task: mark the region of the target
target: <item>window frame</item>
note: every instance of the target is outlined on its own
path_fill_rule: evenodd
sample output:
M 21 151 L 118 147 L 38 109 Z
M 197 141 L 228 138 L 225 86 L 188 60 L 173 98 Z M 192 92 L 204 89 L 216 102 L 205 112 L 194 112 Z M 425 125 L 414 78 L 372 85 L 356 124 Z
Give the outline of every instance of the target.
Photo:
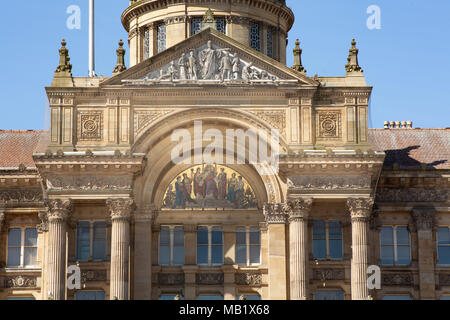
M 262 24 L 260 21 L 252 20 L 250 23 L 249 33 L 250 43 L 250 47 L 255 50 L 259 52 L 263 51 L 262 50 L 261 46 L 262 44 L 261 38 Z M 253 31 L 256 26 L 257 26 L 257 33 L 255 31 L 255 35 L 257 34 L 258 38 L 257 40 L 253 40 Z M 254 41 L 256 44 L 257 42 L 257 46 L 253 46 Z
M 158 264 L 161 266 L 181 266 L 185 264 L 185 237 L 184 226 L 182 225 L 161 225 L 159 234 L 158 239 Z M 181 264 L 176 264 L 174 263 L 175 233 L 175 229 L 177 228 L 181 228 L 183 232 L 183 263 Z M 164 228 L 169 228 L 169 264 L 161 264 L 161 229 Z
M 341 221 L 332 219 L 328 219 L 326 220 L 313 220 L 312 240 L 313 248 L 313 256 L 314 260 L 323 261 L 342 261 L 344 258 L 344 238 L 343 225 Z M 314 252 L 314 241 L 317 240 L 325 240 L 323 239 L 316 239 L 314 236 L 314 222 L 316 221 L 321 221 L 325 222 L 325 237 L 326 253 L 326 257 L 324 258 L 316 258 Z M 330 255 L 330 240 L 340 240 L 341 242 L 341 252 L 342 254 L 340 258 L 332 258 Z M 338 222 L 340 226 L 341 235 L 341 239 L 331 239 L 330 234 L 330 230 L 329 226 L 330 222 Z
M 39 238 L 39 233 L 35 226 L 24 225 L 26 226 L 19 226 L 15 227 L 13 226 L 8 228 L 6 243 L 6 249 L 7 247 L 6 256 L 6 269 L 34 269 L 39 268 L 38 258 Z M 20 248 L 20 252 L 19 265 L 17 266 L 9 266 L 9 248 Z M 19 229 L 21 234 L 20 241 L 20 247 L 16 246 L 9 246 L 10 229 Z M 36 248 L 36 260 L 35 264 L 29 265 L 25 265 L 25 248 Z M 27 229 L 32 229 L 36 231 L 36 246 L 25 246 L 25 237 Z
M 380 265 L 386 267 L 394 266 L 397 267 L 403 267 L 410 266 L 412 262 L 412 246 L 411 233 L 409 230 L 407 225 L 382 225 L 380 228 L 379 236 L 380 252 Z M 384 245 L 385 246 L 393 246 L 394 248 L 394 262 L 393 264 L 389 264 L 383 263 L 382 256 L 381 252 L 382 252 L 383 243 L 382 242 L 381 232 L 382 228 L 386 228 L 388 227 L 392 228 L 393 236 L 393 244 L 391 245 Z M 397 229 L 401 227 L 402 228 L 406 228 L 407 232 L 408 232 L 409 242 L 409 263 L 407 264 L 400 264 L 396 261 L 398 261 L 398 249 L 397 247 L 399 246 L 397 240 Z M 406 246 L 404 245 L 399 245 L 402 246 Z
M 77 226 L 75 235 L 76 249 L 76 260 L 80 262 L 101 262 L 108 261 L 108 226 L 106 220 L 96 219 L 91 220 L 81 220 L 77 221 Z M 94 245 L 95 227 L 95 223 L 100 223 L 105 223 L 105 259 L 94 259 Z M 89 223 L 89 258 L 81 260 L 79 254 L 79 233 L 78 235 L 79 224 L 83 222 Z
M 160 53 L 166 50 L 167 48 L 167 26 L 165 22 L 163 21 L 161 21 L 156 24 L 156 41 L 157 53 Z M 163 25 L 164 27 L 164 39 L 160 36 L 162 28 Z M 160 44 L 161 44 L 164 43 L 164 46 L 161 47 Z
M 197 228 L 197 244 L 196 261 L 197 265 L 202 266 L 222 266 L 224 263 L 224 235 L 222 226 L 211 226 L 199 225 Z M 200 228 L 207 228 L 208 232 L 208 262 L 206 263 L 199 263 L 198 256 L 199 258 L 199 247 L 200 245 L 198 241 L 198 233 Z M 213 246 L 217 246 L 222 248 L 221 262 L 219 263 L 213 263 L 212 260 L 212 250 Z M 212 241 L 212 233 L 214 228 L 220 228 L 221 236 L 221 244 L 213 244 Z M 201 246 L 206 246 L 205 244 L 201 244 Z
M 244 266 L 257 266 L 261 265 L 261 231 L 259 227 L 255 226 L 240 226 L 236 227 L 236 232 L 235 241 L 236 239 L 235 248 L 235 260 L 237 265 Z M 241 244 L 238 246 L 244 246 L 246 249 L 246 262 L 244 263 L 238 263 L 237 259 L 238 253 L 237 233 L 241 233 L 243 232 L 238 230 L 243 227 L 245 230 L 245 244 Z M 259 258 L 257 263 L 252 263 L 251 260 L 251 248 L 254 247 L 259 247 L 259 254 L 258 256 Z M 251 241 L 251 233 L 256 232 L 251 230 L 257 230 L 257 231 L 259 235 L 259 244 L 252 244 Z
M 437 265 L 440 266 L 450 266 L 450 263 L 440 263 L 439 260 L 439 247 L 450 247 L 450 243 L 441 245 L 439 244 L 439 240 L 438 233 L 440 228 L 447 228 L 450 235 L 450 226 L 446 225 L 442 225 L 444 226 L 438 226 L 436 230 L 436 239 L 437 261 Z

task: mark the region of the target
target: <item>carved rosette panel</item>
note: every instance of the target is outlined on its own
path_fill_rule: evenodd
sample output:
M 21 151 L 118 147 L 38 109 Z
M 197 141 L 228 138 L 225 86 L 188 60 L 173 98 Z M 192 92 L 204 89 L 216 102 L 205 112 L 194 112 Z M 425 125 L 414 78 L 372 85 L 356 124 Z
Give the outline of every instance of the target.
M 223 285 L 224 281 L 224 274 L 222 273 L 197 273 L 196 276 L 196 284 L 201 285 Z
M 379 189 L 376 196 L 377 202 L 447 202 L 449 199 L 449 190 L 440 190 L 418 189 L 386 189 Z
M 93 175 L 85 176 L 59 176 L 50 174 L 47 178 L 47 184 L 48 190 L 57 191 L 77 190 L 78 191 L 124 191 L 132 189 L 132 183 L 131 178 L 120 176 L 97 176 Z
M 429 231 L 433 229 L 435 225 L 435 218 L 436 212 L 434 208 L 415 208 L 412 210 L 411 217 L 412 217 L 414 222 L 415 222 L 415 226 L 418 230 L 422 230 Z
M 12 276 L 14 277 L 9 277 L 5 279 L 5 287 L 8 288 L 33 288 L 37 287 L 37 278 L 34 276 Z
M 83 141 L 101 141 L 103 134 L 103 111 L 78 111 L 78 140 Z
M 280 135 L 285 136 L 286 134 L 286 112 L 283 110 L 253 110 L 249 112 L 255 115 L 260 119 L 266 122 L 272 127 L 279 130 Z
M 185 275 L 182 273 L 159 273 L 158 278 L 158 284 L 161 285 L 184 285 L 185 281 Z
M 160 118 L 173 112 L 173 110 L 152 110 L 148 111 L 147 110 L 143 111 L 135 111 L 134 114 L 134 136 L 136 137 L 153 123 L 159 119 Z
M 81 273 L 81 281 L 82 283 L 89 282 L 100 282 L 107 281 L 107 271 L 105 270 L 82 270 Z
M 9 189 L 11 190 L 6 190 L 0 191 L 0 201 L 8 201 L 29 202 L 38 202 L 43 200 L 42 190 L 38 189 L 32 190 L 20 189 Z
M 350 211 L 352 221 L 356 221 L 361 220 L 366 222 L 369 221 L 372 211 L 372 207 L 374 203 L 374 199 L 372 198 L 350 198 L 348 199 L 347 200 L 347 206 L 349 213 Z
M 270 203 L 264 205 L 263 210 L 266 222 L 269 224 L 284 224 L 286 223 L 289 216 L 292 211 L 291 207 L 285 203 Z
M 384 273 L 382 276 L 382 285 L 389 286 L 410 286 L 414 285 L 413 275 L 411 273 L 407 273 L 389 274 Z
M 239 273 L 235 275 L 235 281 L 237 285 L 254 286 L 258 286 L 262 285 L 262 275 L 259 273 Z
M 73 203 L 71 199 L 51 199 L 45 201 L 45 204 L 48 209 L 47 214 L 47 218 L 49 222 L 56 221 L 67 221 L 70 216 L 72 213 L 73 207 Z
M 331 176 L 294 176 L 289 178 L 288 185 L 291 189 L 310 190 L 344 190 L 365 189 L 369 189 L 371 186 L 371 181 L 370 177 L 366 176 Z
M 130 219 L 132 211 L 134 210 L 134 203 L 133 199 L 126 198 L 124 199 L 107 199 L 106 204 L 110 213 L 111 217 L 112 220 L 116 220 L 123 219 L 127 220 Z
M 308 219 L 312 206 L 313 202 L 313 198 L 301 198 L 297 199 L 294 199 L 288 200 L 287 204 L 290 208 L 291 209 L 289 213 L 289 221 L 291 221 L 300 219 L 304 219 L 304 220 Z
M 345 280 L 345 271 L 346 270 L 342 269 L 320 268 L 322 269 L 314 269 L 313 272 L 313 279 L 316 280 L 326 281 L 329 280 Z
M 342 127 L 341 112 L 337 111 L 318 111 L 317 116 L 317 139 L 338 139 L 342 137 Z

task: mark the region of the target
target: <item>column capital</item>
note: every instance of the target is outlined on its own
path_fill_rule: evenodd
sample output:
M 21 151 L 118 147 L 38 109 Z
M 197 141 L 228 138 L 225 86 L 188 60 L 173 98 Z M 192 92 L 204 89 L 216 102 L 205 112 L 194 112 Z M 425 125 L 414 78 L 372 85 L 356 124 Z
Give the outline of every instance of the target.
M 411 216 L 414 221 L 416 229 L 420 231 L 432 231 L 435 225 L 435 218 L 436 212 L 434 208 L 428 207 L 430 208 L 413 208 L 412 213 L 411 211 Z
M 63 222 L 68 220 L 72 213 L 73 207 L 73 203 L 72 199 L 48 199 L 44 201 L 47 208 L 47 220 L 50 222 Z
M 288 200 L 287 205 L 288 205 L 290 209 L 289 214 L 289 221 L 306 220 L 308 219 L 310 214 L 313 202 L 313 198 L 294 198 L 296 199 L 292 199 Z
M 263 211 L 265 218 L 267 224 L 285 224 L 289 215 L 290 210 L 292 209 L 285 203 L 268 203 L 263 206 Z
M 360 220 L 367 221 L 368 221 L 371 215 L 374 202 L 374 198 L 348 198 L 347 201 L 347 207 L 351 215 L 351 219 L 353 221 L 351 222 Z
M 131 218 L 131 214 L 134 209 L 134 200 L 130 198 L 111 198 L 106 200 L 106 204 L 110 213 L 111 219 L 112 221 L 117 220 L 122 220 L 120 219 L 128 220 Z

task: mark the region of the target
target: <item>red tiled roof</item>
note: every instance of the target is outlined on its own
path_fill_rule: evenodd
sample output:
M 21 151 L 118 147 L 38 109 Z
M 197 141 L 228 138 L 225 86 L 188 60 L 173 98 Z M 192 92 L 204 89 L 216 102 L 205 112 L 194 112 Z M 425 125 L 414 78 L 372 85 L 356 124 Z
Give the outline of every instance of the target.
M 418 129 L 369 129 L 369 141 L 377 151 L 382 151 L 386 152 L 385 167 L 392 167 L 394 163 L 398 164 L 400 168 L 418 168 L 425 163 L 427 167 L 442 168 L 450 168 L 450 128 L 444 129 Z
M 19 167 L 20 163 L 28 167 L 35 167 L 32 155 L 35 152 L 45 152 L 48 139 L 48 131 L 28 130 L 0 130 L 0 167 Z
M 369 140 L 373 147 L 377 151 L 386 151 L 385 167 L 390 167 L 397 162 L 400 168 L 420 168 L 422 164 L 436 168 L 450 168 L 450 129 L 369 129 Z M 48 131 L 40 131 L 34 130 L 24 131 L 0 130 L 0 167 L 17 167 L 22 163 L 26 166 L 31 167 L 35 167 L 32 157 L 33 152 L 45 152 L 49 140 Z

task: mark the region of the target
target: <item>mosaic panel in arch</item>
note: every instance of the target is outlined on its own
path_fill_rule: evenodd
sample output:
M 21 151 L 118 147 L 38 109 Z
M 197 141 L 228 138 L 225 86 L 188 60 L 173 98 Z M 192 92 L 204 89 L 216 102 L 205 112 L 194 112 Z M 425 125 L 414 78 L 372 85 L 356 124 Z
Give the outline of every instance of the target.
M 226 209 L 232 210 L 253 209 L 257 209 L 257 201 L 253 190 L 245 178 L 236 171 L 225 166 L 208 164 L 210 165 L 200 165 L 192 167 L 179 174 L 171 183 L 165 193 L 164 202 L 162 209 L 167 210 L 200 210 L 207 209 L 211 210 Z

